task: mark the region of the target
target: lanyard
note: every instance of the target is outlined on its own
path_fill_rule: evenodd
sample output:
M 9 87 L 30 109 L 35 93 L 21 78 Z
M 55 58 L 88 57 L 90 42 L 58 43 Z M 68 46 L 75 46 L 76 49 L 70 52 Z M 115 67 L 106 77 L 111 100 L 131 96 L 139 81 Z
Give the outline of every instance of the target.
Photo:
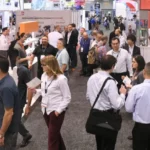
M 50 85 L 52 84 L 53 80 L 52 78 L 52 80 L 48 86 L 46 86 L 47 84 L 45 81 L 45 94 L 47 94 L 47 91 Z
M 56 55 L 56 57 L 57 59 L 60 54 L 64 49 L 63 49 L 59 51 L 58 51 Z

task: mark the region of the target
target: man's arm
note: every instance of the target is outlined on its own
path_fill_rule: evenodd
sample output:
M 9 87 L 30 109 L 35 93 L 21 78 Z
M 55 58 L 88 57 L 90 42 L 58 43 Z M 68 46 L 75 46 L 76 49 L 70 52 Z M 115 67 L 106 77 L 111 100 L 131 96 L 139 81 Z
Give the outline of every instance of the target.
M 31 69 L 32 67 L 35 56 L 33 53 L 30 57 L 30 60 L 28 68 Z
M 27 91 L 28 89 L 27 93 L 27 97 L 28 101 L 25 109 L 25 115 L 28 115 L 30 112 L 30 108 L 33 96 L 33 91 L 35 90 L 28 88 Z
M 134 86 L 129 92 L 127 99 L 125 103 L 125 107 L 127 112 L 132 113 L 134 112 L 134 110 L 136 102 L 135 92 L 136 90 Z
M 6 132 L 8 128 L 9 127 L 12 120 L 13 114 L 13 108 L 5 108 L 5 111 L 3 119 L 2 126 L 0 130 L 0 134 L 4 135 Z
M 65 65 L 64 63 L 61 68 L 61 71 L 64 73 L 66 71 L 67 67 L 66 63 Z
M 0 134 L 5 134 L 8 128 L 9 127 L 12 120 L 12 119 L 14 112 L 14 108 L 13 110 L 14 106 L 14 102 L 15 98 L 12 92 L 12 89 L 8 88 L 3 88 L 2 92 L 1 93 L 2 96 L 1 96 L 3 103 L 5 111 L 4 113 L 2 125 L 0 129 Z

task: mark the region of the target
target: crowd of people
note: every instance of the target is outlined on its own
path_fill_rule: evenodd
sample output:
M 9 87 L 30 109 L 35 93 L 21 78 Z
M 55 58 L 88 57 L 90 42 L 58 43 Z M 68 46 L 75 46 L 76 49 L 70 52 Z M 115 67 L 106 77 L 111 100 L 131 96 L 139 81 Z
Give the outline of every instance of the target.
M 54 31 L 45 34 L 41 39 L 38 45 L 30 56 L 26 55 L 27 46 L 23 46 L 27 36 L 25 33 L 21 33 L 16 39 L 15 41 L 10 42 L 9 37 L 9 28 L 3 28 L 1 37 L 0 38 L 0 150 L 16 150 L 17 136 L 19 132 L 23 138 L 20 148 L 27 146 L 29 141 L 32 137 L 31 133 L 25 127 L 21 120 L 24 106 L 25 108 L 25 115 L 29 114 L 33 96 L 35 92 L 41 94 L 41 110 L 47 126 L 48 128 L 48 150 L 65 150 L 66 148 L 60 132 L 68 106 L 71 101 L 71 94 L 68 83 L 70 78 L 69 73 L 75 71 L 78 63 L 77 59 L 78 53 L 81 61 L 81 65 L 80 76 L 86 76 L 90 77 L 87 84 L 87 91 L 86 96 L 92 107 L 90 115 L 93 113 L 96 117 L 102 116 L 96 121 L 94 117 L 92 121 L 87 123 L 87 132 L 94 134 L 96 136 L 97 150 L 114 150 L 118 133 L 121 127 L 121 122 L 120 109 L 125 105 L 126 111 L 133 114 L 133 119 L 135 123 L 132 134 L 133 135 L 128 138 L 133 140 L 133 150 L 149 150 L 150 136 L 149 101 L 150 63 L 145 64 L 145 60 L 141 55 L 140 48 L 136 46 L 136 36 L 130 32 L 127 36 L 124 30 L 122 23 L 116 25 L 114 31 L 111 32 L 109 38 L 105 34 L 102 30 L 92 30 L 90 35 L 83 27 L 78 31 L 75 24 L 73 23 L 66 26 L 61 34 L 59 25 L 55 26 Z M 37 72 L 37 76 L 41 81 L 40 88 L 34 89 L 31 88 L 26 85 L 31 79 L 30 69 L 32 69 L 33 63 L 35 57 L 37 57 L 38 68 Z M 16 85 L 13 79 L 9 74 L 9 66 L 13 67 L 17 65 L 18 84 Z M 131 82 L 126 84 L 124 80 L 128 77 Z M 89 129 L 89 125 L 94 123 L 94 130 L 93 127 Z M 94 74 L 94 68 L 98 73 Z M 120 124 L 116 117 L 120 118 Z M 97 121 L 101 118 L 100 122 Z

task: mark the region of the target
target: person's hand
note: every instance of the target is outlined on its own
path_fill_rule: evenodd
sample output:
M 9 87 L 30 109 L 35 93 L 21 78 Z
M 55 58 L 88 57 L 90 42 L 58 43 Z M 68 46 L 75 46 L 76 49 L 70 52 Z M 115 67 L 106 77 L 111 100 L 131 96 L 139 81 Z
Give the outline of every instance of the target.
M 131 90 L 132 86 L 131 84 L 127 84 L 126 86 L 129 90 L 130 88 Z
M 4 137 L 0 139 L 0 147 L 4 146 Z
M 120 91 L 120 93 L 125 95 L 127 92 L 126 88 L 122 85 L 119 91 Z
M 26 116 L 29 115 L 30 111 L 30 106 L 27 105 L 25 109 L 25 114 Z
M 124 80 L 125 76 L 121 76 L 122 80 Z
M 56 117 L 58 117 L 60 115 L 56 110 L 55 113 Z
M 4 135 L 1 131 L 0 129 L 0 133 L 3 137 L 1 138 L 0 139 L 0 147 L 4 146 L 4 136 Z
M 32 64 L 29 64 L 28 69 L 32 69 Z
M 28 56 L 27 55 L 26 60 L 30 61 L 31 60 L 31 56 Z

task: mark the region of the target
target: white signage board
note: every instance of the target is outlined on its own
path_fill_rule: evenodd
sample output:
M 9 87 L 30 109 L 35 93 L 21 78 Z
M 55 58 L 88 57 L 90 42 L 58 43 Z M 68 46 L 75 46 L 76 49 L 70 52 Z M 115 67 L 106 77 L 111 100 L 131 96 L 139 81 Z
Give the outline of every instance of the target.
M 60 11 L 62 10 L 58 11 L 59 10 L 55 11 L 38 11 L 30 10 L 26 10 L 24 11 L 17 11 L 16 14 L 16 23 L 17 27 L 19 27 L 19 23 L 21 22 L 34 21 L 38 21 L 39 23 L 39 30 L 41 30 L 45 27 L 51 30 L 51 31 L 53 30 L 55 25 L 59 25 L 63 27 L 71 23 L 72 23 L 71 17 L 72 19 L 72 14 L 70 10 L 66 10 Z

